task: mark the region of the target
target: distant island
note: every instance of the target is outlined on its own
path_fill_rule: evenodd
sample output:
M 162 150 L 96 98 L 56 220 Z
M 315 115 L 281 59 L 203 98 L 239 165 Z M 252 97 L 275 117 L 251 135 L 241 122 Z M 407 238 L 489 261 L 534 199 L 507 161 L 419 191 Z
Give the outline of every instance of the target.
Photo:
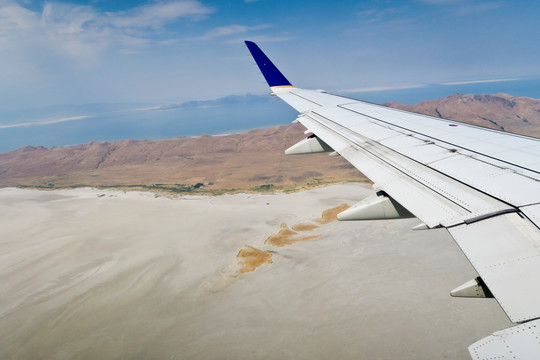
M 285 156 L 283 150 L 305 137 L 302 125 L 290 125 L 248 131 L 243 133 L 220 136 L 203 135 L 195 138 L 175 138 L 167 140 L 143 141 L 94 142 L 82 145 L 49 148 L 28 146 L 9 153 L 0 154 L 0 187 L 30 187 L 51 189 L 89 186 L 101 188 L 109 187 L 161 191 L 176 193 L 213 194 L 241 192 L 296 191 L 332 183 L 351 182 L 369 182 L 366 178 L 342 158 L 320 154 L 297 156 Z M 440 100 L 426 101 L 413 105 L 389 103 L 383 105 L 405 110 L 529 136 L 540 137 L 540 100 L 523 97 L 513 97 L 505 94 L 489 95 L 467 95 L 457 94 Z

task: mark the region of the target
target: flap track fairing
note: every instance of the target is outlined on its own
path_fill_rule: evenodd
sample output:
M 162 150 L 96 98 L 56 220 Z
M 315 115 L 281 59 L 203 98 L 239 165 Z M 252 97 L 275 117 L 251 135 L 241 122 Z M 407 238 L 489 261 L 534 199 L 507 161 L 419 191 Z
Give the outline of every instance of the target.
M 338 214 L 337 219 L 341 221 L 370 220 L 380 220 L 406 218 L 412 218 L 414 215 L 392 198 L 382 191 L 378 191 L 374 196 L 367 197 L 352 207 Z
M 331 152 L 334 150 L 323 141 L 314 135 L 310 135 L 310 136 L 300 141 L 286 150 L 285 149 L 285 154 L 290 155 L 307 154 L 314 153 Z

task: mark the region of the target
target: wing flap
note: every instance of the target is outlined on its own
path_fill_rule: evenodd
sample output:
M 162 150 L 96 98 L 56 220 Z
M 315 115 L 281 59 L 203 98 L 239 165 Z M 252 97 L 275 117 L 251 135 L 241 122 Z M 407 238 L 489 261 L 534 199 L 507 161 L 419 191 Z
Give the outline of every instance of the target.
M 385 191 L 406 208 L 430 227 L 457 225 L 467 219 L 510 208 L 507 205 L 487 195 L 474 191 L 469 187 L 429 168 L 381 144 L 340 125 L 331 122 L 320 116 L 320 112 L 311 112 L 301 117 L 299 121 L 328 144 L 375 183 L 378 189 Z M 427 146 L 435 147 L 434 143 L 427 145 L 420 141 L 422 145 L 416 144 L 410 147 Z M 366 122 L 364 127 L 369 129 L 370 123 Z M 423 148 L 424 153 L 430 152 Z
M 428 165 L 434 169 L 445 173 L 452 177 L 457 179 L 480 191 L 488 193 L 493 196 L 517 207 L 522 206 L 540 201 L 540 182 L 533 178 L 518 173 L 514 170 L 494 161 L 487 162 L 480 155 L 474 156 L 463 154 L 457 154 L 459 156 L 449 157 Z
M 540 273 L 540 248 L 537 242 L 540 237 L 540 231 L 532 222 L 516 213 L 499 215 L 480 221 L 449 228 L 448 230 L 490 290 L 512 322 L 522 322 L 540 317 L 540 292 L 534 291 L 537 286 L 537 280 Z
M 540 320 L 537 320 L 496 332 L 492 335 L 485 338 L 473 344 L 468 348 L 472 358 L 475 360 L 489 360 L 498 359 L 502 360 L 519 359 L 525 360 L 528 359 L 532 360 L 537 359 L 540 353 Z

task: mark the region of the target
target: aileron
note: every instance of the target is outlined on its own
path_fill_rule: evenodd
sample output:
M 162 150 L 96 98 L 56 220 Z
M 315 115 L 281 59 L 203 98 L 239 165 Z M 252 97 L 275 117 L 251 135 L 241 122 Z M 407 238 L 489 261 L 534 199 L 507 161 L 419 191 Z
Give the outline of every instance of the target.
M 484 220 L 447 229 L 451 234 L 477 271 L 508 316 L 514 322 L 522 322 L 540 317 L 540 292 L 532 291 L 540 270 L 540 249 L 537 242 L 540 237 L 540 230 L 528 220 L 513 212 Z

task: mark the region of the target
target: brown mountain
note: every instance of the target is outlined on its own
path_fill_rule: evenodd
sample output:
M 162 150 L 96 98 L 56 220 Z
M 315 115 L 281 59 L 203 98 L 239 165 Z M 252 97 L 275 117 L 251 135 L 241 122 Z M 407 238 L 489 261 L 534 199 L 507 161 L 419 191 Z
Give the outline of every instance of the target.
M 205 135 L 193 138 L 177 138 L 155 141 L 138 141 L 128 140 L 110 143 L 105 142 L 47 149 L 42 147 L 25 147 L 12 152 L 0 155 L 0 186 L 28 185 L 53 188 L 83 185 L 102 186 L 139 185 L 186 190 L 203 185 L 204 190 L 235 189 L 245 189 L 261 186 L 266 189 L 287 188 L 303 185 L 347 180 L 362 181 L 362 176 L 344 160 L 338 157 L 330 157 L 326 154 L 315 154 L 311 156 L 285 156 L 282 151 L 304 137 L 304 129 L 300 124 L 252 130 L 248 132 L 223 136 L 213 136 Z
M 485 95 L 458 94 L 438 100 L 420 102 L 415 105 L 404 105 L 396 103 L 390 103 L 384 104 L 392 107 L 414 112 L 452 120 L 461 121 L 498 130 L 536 137 L 540 137 L 540 99 L 535 99 L 524 97 L 513 97 L 507 94 Z
M 285 156 L 282 151 L 304 137 L 302 125 L 289 125 L 223 136 L 204 135 L 196 138 L 178 138 L 156 141 L 138 141 L 128 140 L 110 143 L 106 142 L 55 148 L 27 147 L 5 154 L 0 154 L 0 186 L 34 186 L 54 188 L 85 185 L 98 186 L 139 186 L 187 191 L 195 190 L 216 191 L 224 189 L 289 189 L 302 186 L 341 181 L 367 181 L 342 158 L 319 154 L 299 156 Z M 494 95 L 454 95 L 443 99 L 423 102 L 412 106 L 390 103 L 385 105 L 401 109 L 526 135 L 540 137 L 540 100 L 498 94 Z

